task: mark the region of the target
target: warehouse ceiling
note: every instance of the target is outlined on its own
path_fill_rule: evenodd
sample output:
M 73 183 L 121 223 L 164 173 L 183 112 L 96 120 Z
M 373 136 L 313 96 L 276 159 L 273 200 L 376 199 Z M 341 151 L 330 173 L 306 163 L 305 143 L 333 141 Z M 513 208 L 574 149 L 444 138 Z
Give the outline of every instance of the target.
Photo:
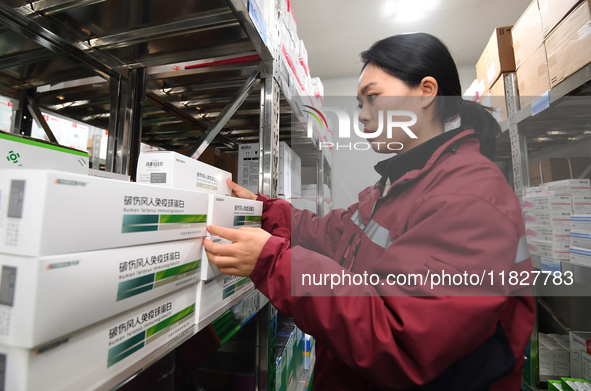
M 360 65 L 358 55 L 375 41 L 392 35 L 413 32 L 425 32 L 435 35 L 445 42 L 454 56 L 458 66 L 475 66 L 495 27 L 514 25 L 532 0 L 369 0 L 361 2 L 357 0 L 291 0 L 297 21 L 299 38 L 304 40 L 309 56 L 309 63 L 312 75 L 324 78 L 333 78 L 359 75 Z M 396 13 L 403 2 L 418 3 L 429 2 L 422 19 L 404 22 L 397 19 Z

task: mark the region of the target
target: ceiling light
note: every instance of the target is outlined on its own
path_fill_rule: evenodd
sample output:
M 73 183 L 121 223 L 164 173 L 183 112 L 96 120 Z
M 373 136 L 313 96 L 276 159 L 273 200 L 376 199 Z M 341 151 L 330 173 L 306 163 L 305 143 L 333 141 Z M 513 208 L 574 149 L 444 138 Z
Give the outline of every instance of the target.
M 561 131 L 549 131 L 548 130 L 547 135 L 567 135 L 568 133 L 569 132 Z
M 396 20 L 402 22 L 410 22 L 419 20 L 425 16 L 426 11 L 431 11 L 437 7 L 438 0 L 400 0 L 398 4 L 396 16 Z

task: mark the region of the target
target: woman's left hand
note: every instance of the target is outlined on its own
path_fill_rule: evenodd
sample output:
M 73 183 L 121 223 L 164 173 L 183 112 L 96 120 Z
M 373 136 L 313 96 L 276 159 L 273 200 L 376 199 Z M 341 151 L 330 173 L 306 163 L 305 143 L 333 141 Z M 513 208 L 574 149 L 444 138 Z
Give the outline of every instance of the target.
M 237 229 L 224 228 L 211 225 L 206 228 L 211 234 L 234 242 L 230 244 L 214 243 L 208 239 L 204 239 L 204 246 L 206 250 L 209 261 L 213 263 L 218 268 L 221 273 L 246 277 L 250 276 L 255 266 L 261 252 L 266 243 L 271 236 L 269 233 L 259 228 L 244 227 Z

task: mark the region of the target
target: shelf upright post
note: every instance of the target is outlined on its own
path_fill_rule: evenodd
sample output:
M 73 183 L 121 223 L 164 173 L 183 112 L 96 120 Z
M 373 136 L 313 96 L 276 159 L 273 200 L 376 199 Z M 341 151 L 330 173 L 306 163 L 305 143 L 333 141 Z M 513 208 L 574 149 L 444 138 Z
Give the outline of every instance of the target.
M 110 77 L 109 91 L 111 103 L 108 132 L 109 132 L 105 171 L 109 172 L 113 172 L 125 175 L 129 174 L 129 155 L 131 147 L 131 133 L 130 135 L 132 109 L 131 106 L 131 80 L 125 77 L 121 75 Z
M 505 79 L 506 94 L 508 113 L 509 134 L 511 142 L 512 160 L 513 168 L 514 190 L 522 203 L 523 188 L 529 186 L 527 143 L 524 132 L 520 130 L 517 121 L 517 113 L 519 105 L 519 101 L 516 74 L 511 72 Z
M 316 152 L 317 181 L 317 212 L 318 216 L 324 216 L 324 157 L 322 151 L 320 147 Z M 321 145 L 320 142 L 317 144 Z
M 145 68 L 138 68 L 131 71 L 131 79 L 132 83 L 131 98 L 132 117 L 131 124 L 131 139 L 129 157 L 129 174 L 132 181 L 136 181 L 137 165 L 141 149 L 143 109 L 144 102 L 146 98 L 146 92 L 147 76 Z
M 524 191 L 524 187 L 529 187 L 529 172 L 527 142 L 524 132 L 524 125 L 520 127 L 517 121 L 517 113 L 519 106 L 519 97 L 518 93 L 516 73 L 511 73 L 505 79 L 505 85 L 508 115 L 508 127 L 511 144 L 514 188 L 522 206 Z M 536 302 L 536 319 L 533 331 L 530 337 L 529 348 L 529 364 L 526 368 L 527 373 L 523 377 L 531 382 L 528 386 L 536 387 L 539 382 L 538 336 L 537 300 Z

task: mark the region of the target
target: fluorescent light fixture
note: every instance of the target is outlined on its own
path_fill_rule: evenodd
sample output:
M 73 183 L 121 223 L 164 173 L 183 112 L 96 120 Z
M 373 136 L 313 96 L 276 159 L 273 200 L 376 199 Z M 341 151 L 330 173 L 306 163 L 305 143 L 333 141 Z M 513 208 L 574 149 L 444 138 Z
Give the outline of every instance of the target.
M 549 131 L 548 130 L 547 135 L 568 135 L 569 133 L 570 132 L 560 131 Z
M 438 4 L 438 0 L 400 0 L 398 4 L 398 9 L 396 15 L 396 20 L 402 22 L 411 22 L 416 21 L 424 17 L 426 12 L 434 10 Z

